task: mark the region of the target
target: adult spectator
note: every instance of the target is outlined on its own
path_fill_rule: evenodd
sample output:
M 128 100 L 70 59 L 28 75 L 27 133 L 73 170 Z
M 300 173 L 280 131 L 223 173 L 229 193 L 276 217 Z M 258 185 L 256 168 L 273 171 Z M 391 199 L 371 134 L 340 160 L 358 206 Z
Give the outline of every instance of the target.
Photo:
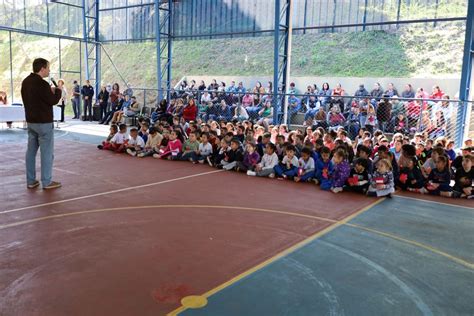
M 86 79 L 86 83 L 82 88 L 81 93 L 83 97 L 84 105 L 84 121 L 88 119 L 88 117 L 91 122 L 93 117 L 92 108 L 92 98 L 94 95 L 94 90 L 92 86 L 90 85 L 90 81 Z M 88 115 L 89 112 L 89 116 Z
M 273 124 L 273 108 L 270 101 L 267 101 L 264 105 L 264 106 L 258 113 L 260 120 L 259 118 L 258 124 L 261 125 L 265 126 L 266 129 L 268 129 L 269 125 Z
M 6 92 L 2 91 L 0 91 L 0 105 L 7 105 L 7 96 Z
M 432 92 L 432 93 L 429 98 L 432 99 L 443 99 L 444 97 L 444 92 L 440 89 L 441 88 L 437 85 L 433 87 Z
M 80 95 L 81 95 L 80 87 L 76 79 L 73 82 L 73 86 L 71 98 L 72 107 L 73 109 L 74 115 L 73 119 L 80 119 L 81 113 Z
M 48 77 L 50 73 L 50 63 L 46 60 L 42 58 L 38 58 L 33 61 L 33 72 L 23 80 L 21 90 L 22 98 L 24 105 L 26 121 L 28 125 L 28 143 L 25 162 L 26 162 L 26 168 L 27 188 L 32 189 L 38 187 L 40 183 L 36 179 L 36 155 L 39 148 L 41 148 L 41 182 L 44 189 L 53 189 L 61 187 L 61 183 L 52 180 L 52 175 L 54 155 L 54 135 L 53 110 L 52 106 L 58 103 L 62 96 L 62 92 L 60 87 L 51 87 L 43 78 Z
M 202 91 L 206 90 L 206 86 L 204 81 L 202 80 L 201 79 L 200 84 L 198 87 L 198 91 Z
M 374 87 L 370 93 L 371 98 L 376 101 L 379 101 L 383 95 L 384 93 L 382 88 L 380 84 L 378 82 L 374 84 Z
M 262 85 L 260 81 L 257 81 L 255 86 L 252 91 L 253 93 L 254 105 L 256 106 L 260 103 L 262 95 L 265 93 L 265 89 L 262 86 Z
M 111 105 L 111 110 L 117 106 L 117 104 L 120 92 L 120 88 L 118 83 L 114 83 L 112 87 L 112 89 L 110 93 L 109 92 L 109 97 Z
M 60 122 L 64 122 L 64 115 L 67 97 L 67 91 L 64 85 L 65 83 L 63 79 L 59 79 L 57 83 L 59 88 L 62 90 L 62 95 L 60 101 L 57 105 L 57 106 L 61 108 L 61 117 Z
M 319 95 L 318 99 L 321 105 L 324 109 L 327 109 L 327 103 L 328 105 L 331 99 L 332 92 L 327 82 L 324 82 L 322 88 L 319 92 Z
M 117 96 L 116 101 L 114 102 L 112 102 L 110 111 L 109 111 L 99 123 L 99 124 L 103 124 L 108 125 L 114 116 L 115 113 L 121 109 L 123 104 L 125 101 L 123 94 L 119 93 Z
M 230 121 L 232 118 L 232 114 L 231 110 L 229 106 L 225 101 L 226 100 L 222 100 L 219 107 L 218 108 L 218 115 L 217 120 L 219 120 Z
M 246 89 L 243 85 L 243 82 L 239 82 L 238 85 L 237 89 L 236 87 L 236 92 L 240 93 L 239 94 L 239 98 L 240 97 L 244 96 L 241 94 L 246 93 Z
M 288 118 L 291 123 L 293 117 L 301 110 L 301 100 L 298 98 L 293 94 L 291 94 L 288 99 Z
M 385 132 L 387 124 L 391 119 L 391 111 L 392 105 L 388 99 L 386 99 L 387 95 L 384 95 L 384 99 L 379 103 L 376 110 L 376 114 L 379 127 L 381 131 Z
M 399 96 L 397 89 L 395 88 L 393 83 L 389 83 L 387 89 L 387 90 L 383 93 L 389 97 Z
M 218 86 L 216 79 L 212 79 L 212 81 L 210 85 L 208 86 L 208 90 L 213 91 L 217 91 L 218 87 L 219 89 L 219 84 Z
M 370 94 L 365 88 L 364 84 L 360 84 L 358 89 L 355 91 L 354 96 L 356 97 L 352 103 L 354 107 L 354 105 L 358 105 L 358 102 L 370 95 Z
M 407 98 L 407 99 L 416 97 L 415 96 L 415 92 L 411 84 L 406 84 L 405 87 L 404 91 L 402 93 L 402 98 Z
M 237 104 L 236 108 L 235 106 L 233 120 L 243 121 L 249 119 L 249 115 L 246 109 L 243 105 L 244 104 Z
M 297 90 L 294 82 L 291 82 L 289 86 L 288 93 L 289 94 L 297 94 Z M 270 84 L 272 83 L 270 82 L 269 82 Z
M 206 104 L 211 101 L 211 96 L 208 91 L 206 91 L 202 94 L 200 102 L 202 105 Z
M 102 85 L 101 90 L 98 96 L 98 100 L 100 109 L 100 121 L 102 121 L 106 115 L 107 113 L 108 101 L 109 97 L 109 93 L 107 90 L 105 85 Z
M 183 112 L 183 117 L 185 120 L 187 122 L 196 120 L 197 113 L 198 111 L 194 98 L 189 98 L 188 104 L 184 107 Z
M 401 113 L 405 114 L 406 111 L 404 103 L 401 101 L 396 97 L 395 97 L 391 100 L 392 106 L 392 111 L 391 113 L 392 117 L 396 117 L 399 113 Z
M 315 115 L 320 109 L 320 104 L 317 99 L 315 95 L 310 95 L 307 100 L 306 106 L 307 110 L 305 114 L 305 121 L 311 118 L 312 119 L 313 119 Z
M 7 105 L 8 103 L 7 99 L 7 95 L 6 92 L 2 91 L 0 91 L 0 105 Z M 12 123 L 14 122 L 8 121 L 7 123 L 6 121 L 8 129 L 9 128 L 12 128 Z
M 253 96 L 247 93 L 242 97 L 242 105 L 246 108 L 251 107 L 253 104 Z
M 232 79 L 231 84 L 224 90 L 228 93 L 233 93 L 237 91 L 237 88 L 235 84 L 235 80 L 234 82 Z
M 393 132 L 396 133 L 400 133 L 404 135 L 405 135 L 409 132 L 408 127 L 409 129 L 408 120 L 404 112 L 400 112 L 395 116 L 393 118 L 391 124 L 393 127 Z
M 217 90 L 219 92 L 226 92 L 226 83 L 222 81 L 221 81 L 219 86 Z

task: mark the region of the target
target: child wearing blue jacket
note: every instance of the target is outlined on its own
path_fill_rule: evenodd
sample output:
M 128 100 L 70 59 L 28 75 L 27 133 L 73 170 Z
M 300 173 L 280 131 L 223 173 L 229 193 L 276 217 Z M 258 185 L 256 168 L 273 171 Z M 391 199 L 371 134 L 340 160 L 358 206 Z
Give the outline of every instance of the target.
M 312 152 L 309 148 L 305 147 L 301 150 L 301 157 L 299 160 L 299 164 L 298 175 L 294 177 L 295 182 L 305 182 L 309 181 L 314 177 L 315 165 L 314 160 L 311 156 Z
M 330 190 L 332 185 L 331 177 L 332 175 L 334 166 L 330 158 L 331 150 L 327 147 L 323 147 L 320 154 L 321 158 L 316 162 L 315 179 L 315 183 L 320 184 L 321 190 Z
M 292 178 L 296 176 L 298 171 L 299 162 L 297 157 L 295 156 L 296 150 L 295 146 L 289 144 L 286 148 L 286 154 L 281 163 L 274 167 L 274 171 L 278 179 L 279 178 Z

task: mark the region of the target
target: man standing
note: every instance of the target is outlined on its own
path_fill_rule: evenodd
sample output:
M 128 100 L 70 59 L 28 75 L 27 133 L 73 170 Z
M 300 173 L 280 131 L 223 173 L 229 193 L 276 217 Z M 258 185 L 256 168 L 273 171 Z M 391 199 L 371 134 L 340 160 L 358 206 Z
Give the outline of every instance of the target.
M 50 86 L 43 78 L 48 77 L 50 73 L 50 63 L 46 60 L 42 58 L 34 59 L 33 66 L 33 72 L 22 81 L 21 93 L 25 109 L 26 120 L 28 127 L 28 146 L 26 154 L 26 166 L 27 186 L 30 190 L 38 187 L 40 183 L 36 179 L 36 155 L 39 147 L 41 151 L 41 180 L 43 189 L 53 189 L 61 187 L 61 183 L 52 181 L 52 173 L 54 154 L 54 134 L 53 111 L 53 106 L 58 103 L 62 96 L 62 92 L 60 88 Z
M 73 85 L 72 95 L 71 99 L 74 113 L 74 115 L 73 119 L 80 119 L 81 114 L 80 99 L 80 87 L 77 81 L 78 80 L 74 80 Z
M 92 108 L 92 98 L 94 95 L 94 90 L 92 86 L 90 85 L 90 81 L 86 79 L 86 85 L 84 85 L 81 92 L 82 92 L 84 103 L 84 120 L 87 120 L 88 116 L 87 114 L 89 111 L 89 119 L 91 122 L 93 117 Z

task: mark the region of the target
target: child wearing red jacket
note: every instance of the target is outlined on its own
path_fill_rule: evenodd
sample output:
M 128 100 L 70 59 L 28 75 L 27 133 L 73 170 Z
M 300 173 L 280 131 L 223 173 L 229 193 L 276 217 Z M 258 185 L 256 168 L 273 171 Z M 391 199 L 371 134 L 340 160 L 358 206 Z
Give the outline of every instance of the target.
M 185 120 L 186 122 L 193 121 L 197 118 L 196 117 L 198 109 L 193 98 L 192 97 L 189 101 L 188 105 L 183 109 L 182 116 Z
M 155 158 L 173 160 L 177 160 L 182 150 L 182 143 L 180 139 L 179 140 L 177 131 L 172 131 L 169 137 L 169 140 L 167 145 L 164 149 L 160 149 L 159 153 L 154 154 L 153 157 Z

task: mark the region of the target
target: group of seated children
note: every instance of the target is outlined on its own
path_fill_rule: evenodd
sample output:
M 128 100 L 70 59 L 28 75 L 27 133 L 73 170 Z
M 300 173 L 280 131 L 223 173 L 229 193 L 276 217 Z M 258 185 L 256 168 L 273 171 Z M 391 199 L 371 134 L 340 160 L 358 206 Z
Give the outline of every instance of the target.
M 403 190 L 421 193 L 451 197 L 473 198 L 473 180 L 474 176 L 472 148 L 472 144 L 463 148 L 462 154 L 457 157 L 450 143 L 444 138 L 424 141 L 422 135 L 417 135 L 412 141 L 401 135 L 395 134 L 390 142 L 380 130 L 372 135 L 364 130 L 358 138 L 351 142 L 344 129 L 327 132 L 323 129 L 304 133 L 298 130 L 289 132 L 285 126 L 270 127 L 271 133 L 260 126 L 252 126 L 252 122 L 232 123 L 212 124 L 203 123 L 200 127 L 195 123 L 183 125 L 177 119 L 174 125 L 162 122 L 150 127 L 146 121 L 140 123 L 140 129 L 132 128 L 127 135 L 127 125 L 111 125 L 109 137 L 97 148 L 122 153 L 141 158 L 149 156 L 159 159 L 189 161 L 193 163 L 206 163 L 214 167 L 230 171 L 244 172 L 248 175 L 292 180 L 296 182 L 312 182 L 320 185 L 321 190 L 330 190 L 335 193 L 343 191 L 350 191 L 377 197 L 390 197 L 397 187 Z

